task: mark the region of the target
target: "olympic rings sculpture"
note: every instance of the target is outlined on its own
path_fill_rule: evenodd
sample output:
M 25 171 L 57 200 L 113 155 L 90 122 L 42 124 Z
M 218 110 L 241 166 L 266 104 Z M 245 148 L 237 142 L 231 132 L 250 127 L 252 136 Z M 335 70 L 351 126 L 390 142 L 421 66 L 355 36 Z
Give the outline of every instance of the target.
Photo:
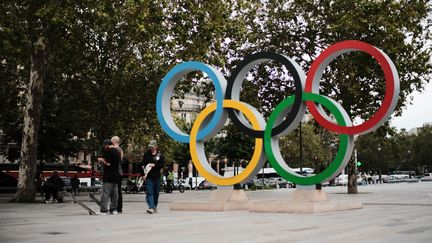
M 212 183 L 223 186 L 228 186 L 243 182 L 256 175 L 267 159 L 279 175 L 290 182 L 301 185 L 311 185 L 330 180 L 339 174 L 347 164 L 351 156 L 354 145 L 354 136 L 372 132 L 384 123 L 394 111 L 399 95 L 399 78 L 395 66 L 389 57 L 381 50 L 367 43 L 353 40 L 349 40 L 336 43 L 324 50 L 313 62 L 307 76 L 302 69 L 293 59 L 277 53 L 265 52 L 256 53 L 245 58 L 235 69 L 227 82 L 222 74 L 215 68 L 204 63 L 192 61 L 179 64 L 169 71 L 162 81 L 158 91 L 156 103 L 157 115 L 161 126 L 172 139 L 184 143 L 189 143 L 192 161 L 200 174 Z M 369 54 L 377 61 L 383 70 L 386 86 L 384 99 L 380 108 L 369 119 L 358 125 L 353 125 L 351 119 L 341 105 L 327 96 L 319 94 L 319 84 L 325 68 L 337 57 L 350 51 L 361 51 Z M 282 157 L 279 147 L 279 138 L 287 134 L 298 126 L 306 112 L 306 106 L 314 118 L 322 127 L 339 134 L 340 145 L 334 159 L 326 169 L 317 175 L 307 177 L 296 173 L 287 164 Z M 273 60 L 283 64 L 293 77 L 295 85 L 295 94 L 286 98 L 275 107 L 266 123 L 260 112 L 255 108 L 239 100 L 242 83 L 246 76 L 255 66 Z M 204 141 L 218 133 L 226 123 L 228 116 L 241 131 L 255 138 L 255 149 L 248 165 L 241 173 L 233 177 L 225 178 L 212 169 L 206 157 L 204 149 Z M 179 80 L 191 71 L 200 71 L 208 75 L 215 87 L 215 101 L 201 111 L 194 123 L 190 135 L 185 134 L 175 125 L 170 109 L 170 100 L 174 89 Z M 323 106 L 333 115 L 335 121 L 324 111 Z

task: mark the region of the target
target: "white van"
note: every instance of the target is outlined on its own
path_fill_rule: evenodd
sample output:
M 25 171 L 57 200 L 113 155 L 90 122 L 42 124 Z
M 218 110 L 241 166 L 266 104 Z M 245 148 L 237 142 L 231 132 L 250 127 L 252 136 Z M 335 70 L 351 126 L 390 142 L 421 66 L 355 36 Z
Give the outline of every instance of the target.
M 409 179 L 409 175 L 405 174 L 393 174 L 389 176 L 389 179 L 392 180 L 400 180 Z
M 91 178 L 89 177 L 85 177 L 83 178 L 79 178 L 80 182 L 80 186 L 83 187 L 90 187 L 91 185 Z M 102 184 L 99 178 L 95 178 L 95 187 L 102 187 Z
M 205 178 L 203 177 L 188 177 L 182 180 L 184 180 L 184 184 L 183 182 L 182 185 L 185 184 L 189 185 L 187 186 L 183 185 L 187 188 L 189 188 L 190 184 L 190 179 L 192 183 L 192 189 L 195 189 L 197 185 L 201 185 L 199 184 L 205 180 Z
M 344 186 L 348 185 L 348 175 L 346 174 L 343 174 L 339 175 L 339 176 L 335 178 L 335 181 L 336 185 Z M 360 175 L 357 175 L 357 183 L 358 185 L 362 183 L 362 179 Z

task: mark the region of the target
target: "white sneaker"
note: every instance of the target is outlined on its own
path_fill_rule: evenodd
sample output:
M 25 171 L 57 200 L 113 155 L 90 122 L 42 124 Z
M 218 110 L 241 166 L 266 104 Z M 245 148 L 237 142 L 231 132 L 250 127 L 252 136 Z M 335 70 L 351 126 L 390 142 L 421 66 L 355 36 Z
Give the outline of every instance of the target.
M 115 210 L 109 213 L 113 215 L 115 215 L 119 213 Z
M 151 214 L 155 213 L 154 209 L 150 208 L 151 209 L 147 209 L 147 213 Z
M 106 212 L 100 212 L 96 214 L 100 215 L 108 215 L 108 213 Z

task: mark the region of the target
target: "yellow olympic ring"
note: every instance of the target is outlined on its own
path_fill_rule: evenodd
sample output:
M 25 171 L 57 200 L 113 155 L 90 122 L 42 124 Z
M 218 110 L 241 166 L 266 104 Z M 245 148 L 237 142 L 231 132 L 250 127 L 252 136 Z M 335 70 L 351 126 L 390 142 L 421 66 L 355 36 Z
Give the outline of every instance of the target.
M 212 183 L 223 186 L 227 186 L 240 183 L 246 180 L 249 176 L 254 175 L 255 170 L 263 166 L 259 164 L 263 162 L 263 138 L 255 138 L 255 148 L 251 159 L 247 167 L 243 171 L 243 172 L 233 177 L 225 178 L 220 175 L 212 169 L 204 153 L 200 153 L 197 151 L 204 151 L 204 141 L 197 141 L 197 135 L 201 125 L 207 116 L 216 110 L 216 102 L 213 102 L 200 113 L 193 124 L 190 136 L 190 149 L 192 161 L 199 173 L 205 178 Z M 243 113 L 251 122 L 253 128 L 257 130 L 263 130 L 254 114 L 245 103 L 233 100 L 223 100 L 223 108 L 233 108 Z

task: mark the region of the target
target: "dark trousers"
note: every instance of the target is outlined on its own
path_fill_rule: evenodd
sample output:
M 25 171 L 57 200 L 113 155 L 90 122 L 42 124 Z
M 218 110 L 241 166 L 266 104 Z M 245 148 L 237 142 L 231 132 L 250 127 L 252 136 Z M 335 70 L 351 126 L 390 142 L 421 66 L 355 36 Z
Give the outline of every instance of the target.
M 52 196 L 53 200 L 59 201 L 58 200 L 58 193 L 59 189 L 53 186 L 46 186 L 45 188 L 44 186 L 45 200 L 50 200 L 51 196 Z
M 79 188 L 77 187 L 72 187 L 72 192 L 74 195 L 75 196 L 79 195 Z
M 167 180 L 167 192 L 172 192 L 172 182 L 174 181 L 170 180 Z
M 122 192 L 122 180 L 120 180 L 120 182 L 118 184 L 118 199 L 117 210 L 118 212 L 122 212 L 123 205 Z

